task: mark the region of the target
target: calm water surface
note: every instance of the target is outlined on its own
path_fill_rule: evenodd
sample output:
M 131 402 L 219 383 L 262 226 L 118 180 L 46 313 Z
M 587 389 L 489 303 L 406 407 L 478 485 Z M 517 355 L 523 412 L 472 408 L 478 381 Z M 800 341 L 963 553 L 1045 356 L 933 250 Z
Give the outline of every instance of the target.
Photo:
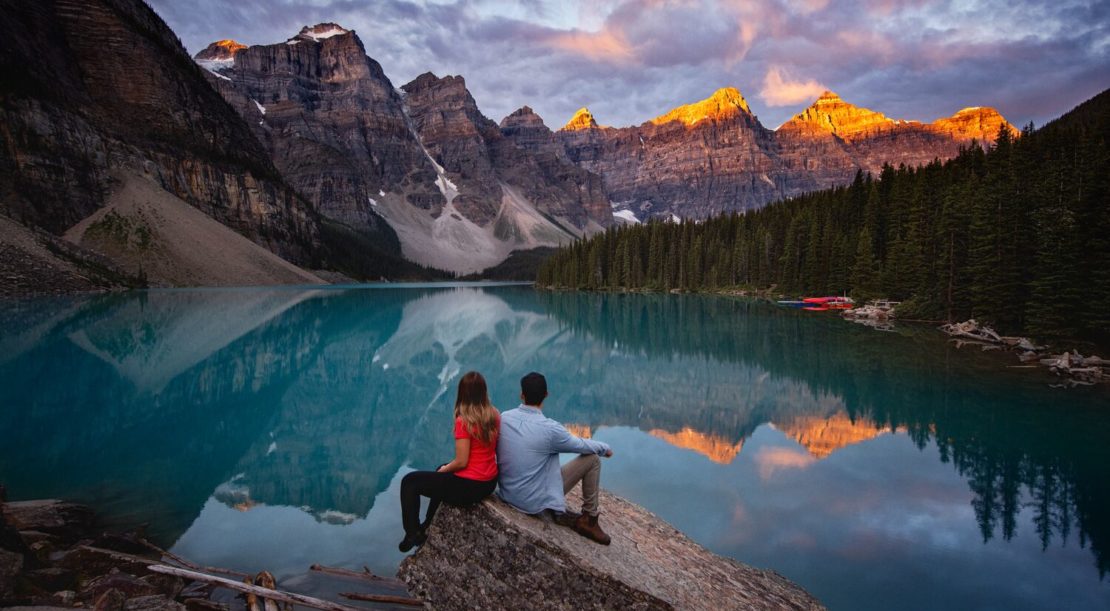
M 804 586 L 833 609 L 1109 609 L 1110 596 L 1110 394 L 1104 389 L 1051 390 L 1043 373 L 1005 368 L 1013 362 L 997 355 L 955 350 L 932 330 L 875 331 L 825 315 L 782 309 L 762 302 L 711 296 L 548 294 L 517 286 L 441 285 L 403 288 L 182 290 L 0 303 L 0 477 L 13 499 L 63 497 L 90 503 L 117 526 L 149 522 L 152 537 L 198 563 L 255 571 L 267 567 L 290 589 L 314 590 L 306 569 L 312 562 L 393 573 L 400 559 L 399 479 L 408 471 L 442 464 L 452 452 L 450 413 L 460 373 L 476 368 L 488 378 L 497 407 L 516 407 L 519 377 L 533 369 L 546 373 L 552 393 L 545 410 L 580 433 L 611 443 L 617 455 L 603 463 L 603 485 L 645 506 L 717 553 L 780 572 Z

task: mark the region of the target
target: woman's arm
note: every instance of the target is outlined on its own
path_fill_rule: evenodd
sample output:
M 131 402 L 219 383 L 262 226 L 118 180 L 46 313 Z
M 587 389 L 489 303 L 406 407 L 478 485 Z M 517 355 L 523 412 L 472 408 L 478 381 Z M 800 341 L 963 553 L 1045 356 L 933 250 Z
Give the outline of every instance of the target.
M 467 466 L 469 458 L 471 446 L 471 440 L 468 438 L 460 438 L 455 440 L 456 455 L 453 460 L 439 468 L 438 472 L 452 473 L 463 469 Z

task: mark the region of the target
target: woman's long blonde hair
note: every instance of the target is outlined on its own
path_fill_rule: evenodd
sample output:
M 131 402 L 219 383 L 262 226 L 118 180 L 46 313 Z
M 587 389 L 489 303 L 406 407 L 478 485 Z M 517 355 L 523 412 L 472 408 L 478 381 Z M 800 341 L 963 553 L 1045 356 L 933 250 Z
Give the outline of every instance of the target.
M 496 441 L 499 431 L 498 419 L 500 414 L 492 405 L 488 396 L 486 383 L 482 375 L 475 371 L 470 371 L 462 376 L 459 383 L 457 396 L 454 409 L 454 417 L 462 419 L 464 425 L 471 435 L 490 445 Z

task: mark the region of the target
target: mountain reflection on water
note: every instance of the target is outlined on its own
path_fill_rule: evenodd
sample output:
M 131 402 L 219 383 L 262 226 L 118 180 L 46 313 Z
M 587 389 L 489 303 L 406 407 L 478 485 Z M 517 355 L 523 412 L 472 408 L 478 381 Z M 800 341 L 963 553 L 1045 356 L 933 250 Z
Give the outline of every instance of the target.
M 834 608 L 1039 608 L 1048 604 L 1079 608 L 1110 601 L 1107 580 L 1110 509 L 1110 403 L 1104 389 L 1051 390 L 1037 373 L 1004 371 L 997 356 L 956 351 L 930 330 L 878 333 L 831 317 L 784 309 L 758 301 L 706 296 L 539 293 L 525 287 L 431 286 L 369 289 L 267 289 L 164 291 L 0 304 L 0 478 L 13 498 L 64 497 L 90 502 L 116 524 L 150 522 L 151 535 L 198 561 L 293 574 L 316 561 L 393 571 L 398 561 L 396 487 L 402 473 L 442 463 L 451 451 L 450 416 L 458 376 L 472 368 L 484 373 L 500 410 L 516 406 L 519 377 L 535 369 L 548 375 L 552 394 L 544 409 L 579 432 L 615 444 L 616 456 L 604 464 L 603 485 L 640 502 L 715 551 L 786 574 Z

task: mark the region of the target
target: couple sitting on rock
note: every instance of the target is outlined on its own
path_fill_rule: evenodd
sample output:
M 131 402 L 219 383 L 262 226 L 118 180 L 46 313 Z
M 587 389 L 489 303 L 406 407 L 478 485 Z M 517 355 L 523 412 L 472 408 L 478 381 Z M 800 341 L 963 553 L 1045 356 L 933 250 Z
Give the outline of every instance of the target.
M 612 456 L 609 444 L 580 438 L 572 434 L 561 424 L 545 416 L 541 409 L 548 394 L 546 380 L 540 373 L 530 373 L 521 379 L 521 406 L 501 414 L 491 405 L 484 378 L 478 372 L 469 372 L 460 379 L 454 411 L 455 458 L 434 471 L 417 471 L 407 474 L 402 481 L 400 495 L 405 537 L 398 547 L 403 553 L 424 542 L 428 528 L 440 503 L 459 506 L 477 503 L 499 487 L 499 497 L 523 513 L 548 515 L 558 524 L 571 527 L 580 534 L 598 543 L 609 544 L 611 539 L 598 525 L 601 456 Z M 580 482 L 582 486 L 582 514 L 567 511 L 564 495 Z M 420 496 L 428 497 L 430 501 L 424 523 L 419 522 Z M 580 455 L 560 468 L 559 453 L 576 453 Z

